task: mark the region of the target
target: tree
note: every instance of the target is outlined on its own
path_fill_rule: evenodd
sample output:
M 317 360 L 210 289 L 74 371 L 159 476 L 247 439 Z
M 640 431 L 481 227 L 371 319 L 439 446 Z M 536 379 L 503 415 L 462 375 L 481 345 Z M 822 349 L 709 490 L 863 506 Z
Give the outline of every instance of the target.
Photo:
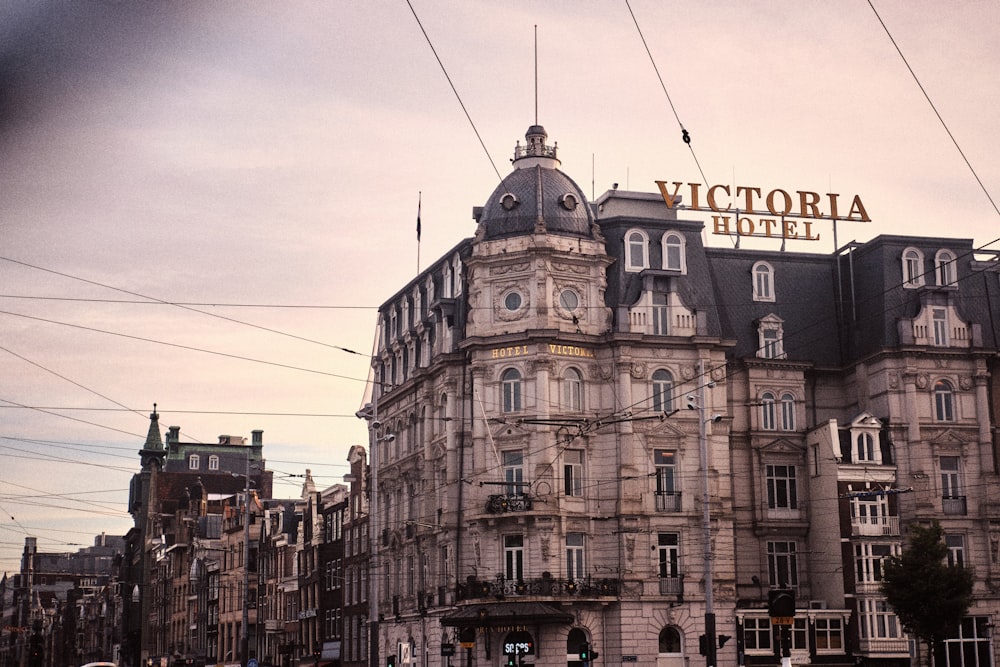
M 947 637 L 954 634 L 972 601 L 973 576 L 971 571 L 960 565 L 947 563 L 948 548 L 944 541 L 944 531 L 936 521 L 930 526 L 912 525 L 907 546 L 899 557 L 889 557 L 885 563 L 881 589 L 905 629 L 928 645 L 929 664 L 933 664 L 933 657 Z

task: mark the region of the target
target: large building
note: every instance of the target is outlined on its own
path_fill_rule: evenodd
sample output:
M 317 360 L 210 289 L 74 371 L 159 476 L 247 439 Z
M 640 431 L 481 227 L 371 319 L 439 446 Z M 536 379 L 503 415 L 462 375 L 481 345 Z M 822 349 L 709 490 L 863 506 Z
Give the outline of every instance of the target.
M 719 213 L 707 228 L 665 183 L 657 194 L 611 190 L 592 203 L 565 172 L 542 127 L 532 126 L 514 152 L 513 170 L 474 213 L 475 231 L 392 296 L 380 307 L 371 402 L 362 413 L 371 428 L 371 576 L 370 664 L 474 666 L 508 664 L 567 665 L 596 661 L 680 667 L 698 661 L 701 635 L 718 640 L 702 647 L 710 665 L 777 664 L 783 636 L 793 664 L 902 666 L 911 662 L 915 649 L 880 593 L 881 559 L 904 546 L 908 524 L 938 520 L 944 527 L 953 560 L 975 571 L 974 604 L 937 664 L 990 667 L 998 655 L 991 632 L 1000 614 L 1000 506 L 996 422 L 1000 409 L 1000 265 L 997 254 L 975 252 L 971 239 L 882 236 L 826 254 L 706 246 L 707 233 L 739 233 L 746 226 Z M 768 611 L 769 590 L 792 590 L 796 608 L 787 634 L 773 626 Z M 759 226 L 791 238 L 811 227 L 772 220 Z M 803 218 L 819 212 L 817 202 L 800 192 Z

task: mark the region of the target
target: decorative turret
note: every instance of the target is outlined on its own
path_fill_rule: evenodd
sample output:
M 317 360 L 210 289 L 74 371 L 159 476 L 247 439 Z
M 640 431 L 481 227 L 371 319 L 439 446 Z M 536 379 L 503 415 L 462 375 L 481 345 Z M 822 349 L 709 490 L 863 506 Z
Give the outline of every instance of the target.
M 143 449 L 138 452 L 141 458 L 141 466 L 143 470 L 149 470 L 154 465 L 161 471 L 163 468 L 163 463 L 166 456 L 166 451 L 164 447 L 159 428 L 158 421 L 159 416 L 156 410 L 156 405 L 154 402 L 154 409 L 150 416 L 150 423 L 148 432 Z
M 525 134 L 526 144 L 523 148 L 518 141 L 515 147 L 513 162 L 515 167 L 519 169 L 531 166 L 538 165 L 553 169 L 558 168 L 561 164 L 557 156 L 557 142 L 551 147 L 545 144 L 547 134 L 543 126 L 537 125 L 531 125 Z

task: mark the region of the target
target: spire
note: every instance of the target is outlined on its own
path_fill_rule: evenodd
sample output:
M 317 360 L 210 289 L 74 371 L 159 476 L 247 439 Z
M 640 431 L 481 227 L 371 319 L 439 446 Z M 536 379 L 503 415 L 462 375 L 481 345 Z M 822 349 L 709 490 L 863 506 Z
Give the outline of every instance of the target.
M 159 416 L 156 410 L 155 402 L 153 411 L 150 415 L 150 424 L 145 443 L 142 450 L 138 451 L 141 458 L 141 464 L 143 469 L 148 469 L 154 462 L 162 469 L 164 459 L 166 455 L 159 428 L 158 420 Z
M 305 476 L 305 480 L 303 484 L 302 495 L 303 499 L 316 492 L 315 484 L 311 474 L 311 470 L 306 468 Z
M 161 437 L 158 422 L 159 415 L 156 411 L 156 403 L 154 403 L 153 411 L 150 415 L 150 424 L 144 447 L 144 450 L 158 451 L 162 451 L 164 447 Z

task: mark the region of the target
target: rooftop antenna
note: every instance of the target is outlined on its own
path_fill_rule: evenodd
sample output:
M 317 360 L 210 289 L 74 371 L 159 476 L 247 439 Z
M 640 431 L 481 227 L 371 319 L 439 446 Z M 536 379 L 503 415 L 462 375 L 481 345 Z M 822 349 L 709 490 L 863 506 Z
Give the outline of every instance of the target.
M 535 90 L 535 125 L 538 125 L 538 60 L 537 37 L 537 24 L 534 25 L 534 64 L 535 74 L 534 78 Z

